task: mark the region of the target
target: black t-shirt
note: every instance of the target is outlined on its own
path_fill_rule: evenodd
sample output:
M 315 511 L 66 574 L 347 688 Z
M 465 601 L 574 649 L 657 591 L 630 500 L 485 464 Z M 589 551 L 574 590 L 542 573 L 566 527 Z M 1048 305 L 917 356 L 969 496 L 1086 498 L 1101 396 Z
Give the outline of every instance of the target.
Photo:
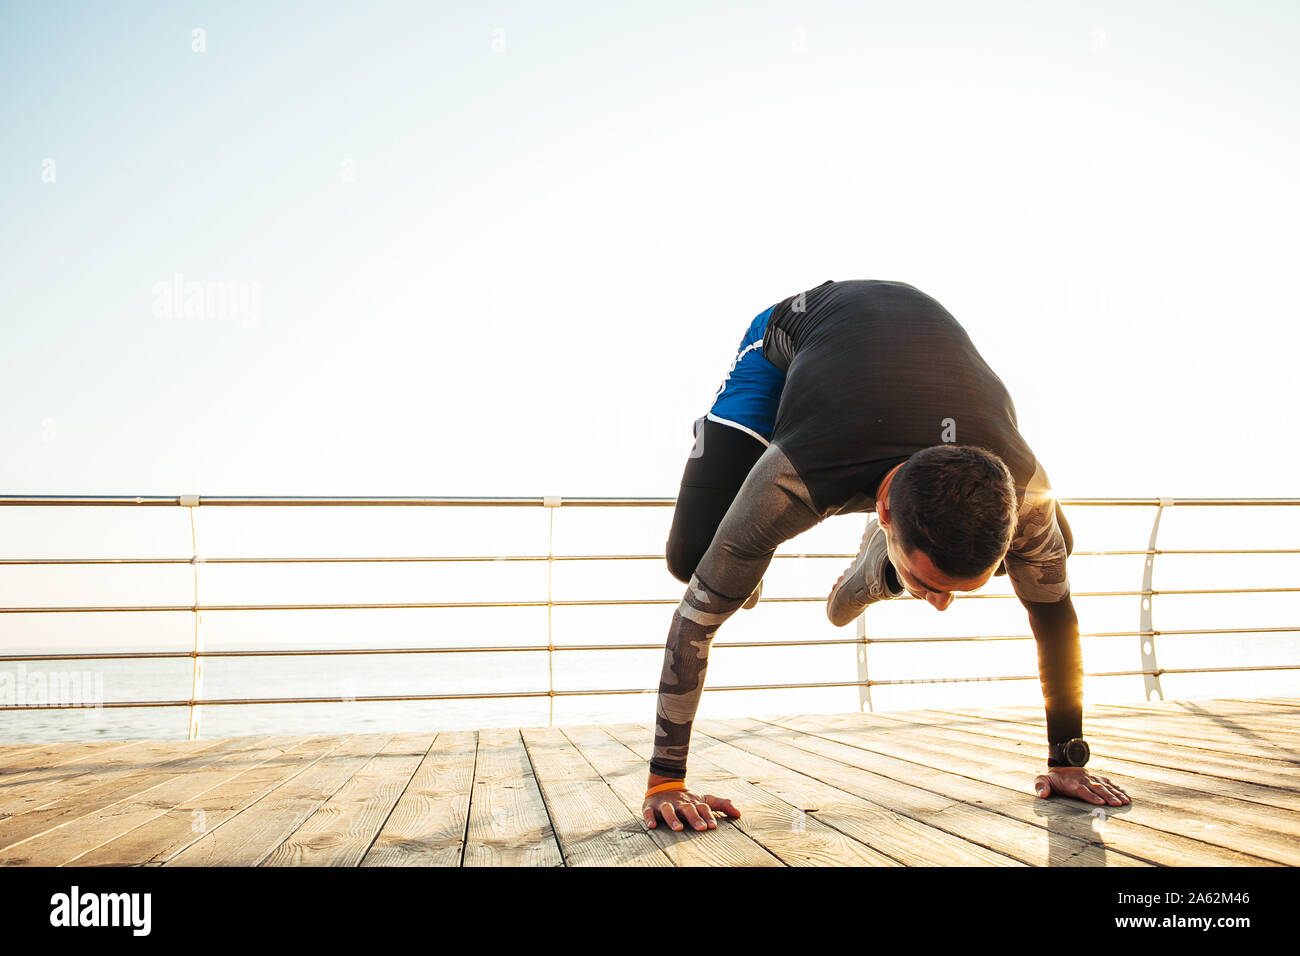
M 946 442 L 980 446 L 999 456 L 1007 464 L 1021 497 L 1037 471 L 1036 459 L 1019 433 L 1013 403 L 1002 381 L 988 366 L 956 319 L 938 302 L 909 284 L 889 281 L 855 280 L 826 283 L 777 303 L 767 325 L 763 356 L 787 373 L 772 437 L 798 470 L 822 515 L 874 511 L 876 487 L 888 471 L 917 451 Z
M 1021 600 L 1055 603 L 1068 595 L 1067 545 L 1058 521 L 1048 478 L 1019 432 L 1013 403 L 1002 381 L 985 362 L 955 318 L 935 300 L 907 283 L 872 280 L 829 281 L 774 305 L 764 336 L 763 356 L 786 372 L 772 438 L 799 472 L 820 515 L 875 511 L 875 491 L 888 471 L 918 451 L 947 442 L 983 447 L 1002 458 L 1014 478 L 1019 503 L 1016 529 L 1003 566 Z
M 875 491 L 888 471 L 917 451 L 948 441 L 985 448 L 1002 458 L 1014 478 L 1019 503 L 1016 528 L 1003 567 L 1015 592 L 1027 609 L 1038 648 L 1049 740 L 1061 742 L 1082 733 L 1082 665 L 1077 620 L 1072 607 L 1066 561 L 1069 551 L 1046 474 L 1019 432 L 1013 403 L 1002 381 L 985 362 L 955 318 L 935 300 L 907 283 L 869 280 L 829 281 L 775 305 L 764 336 L 763 356 L 786 372 L 772 438 L 800 473 L 821 515 L 875 511 Z

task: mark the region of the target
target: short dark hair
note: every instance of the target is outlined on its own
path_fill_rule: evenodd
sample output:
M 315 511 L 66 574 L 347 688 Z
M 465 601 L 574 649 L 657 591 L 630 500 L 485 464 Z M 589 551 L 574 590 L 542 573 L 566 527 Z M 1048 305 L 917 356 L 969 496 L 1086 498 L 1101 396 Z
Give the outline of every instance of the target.
M 940 572 L 951 577 L 968 578 L 981 574 L 1001 561 L 1009 547 L 1016 525 L 1017 503 L 1014 481 L 1004 462 L 991 452 L 977 446 L 947 444 L 930 447 L 912 455 L 895 474 L 888 491 L 889 518 L 903 552 L 918 550 L 926 554 Z

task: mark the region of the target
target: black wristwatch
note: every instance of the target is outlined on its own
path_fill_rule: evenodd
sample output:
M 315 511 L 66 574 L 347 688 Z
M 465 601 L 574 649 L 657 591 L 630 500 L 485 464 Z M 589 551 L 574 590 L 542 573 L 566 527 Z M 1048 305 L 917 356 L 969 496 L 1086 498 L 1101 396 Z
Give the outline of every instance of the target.
M 1059 743 L 1049 743 L 1049 756 L 1048 763 L 1049 767 L 1073 766 L 1078 767 L 1084 766 L 1090 758 L 1090 749 L 1087 741 L 1080 737 L 1076 737 Z

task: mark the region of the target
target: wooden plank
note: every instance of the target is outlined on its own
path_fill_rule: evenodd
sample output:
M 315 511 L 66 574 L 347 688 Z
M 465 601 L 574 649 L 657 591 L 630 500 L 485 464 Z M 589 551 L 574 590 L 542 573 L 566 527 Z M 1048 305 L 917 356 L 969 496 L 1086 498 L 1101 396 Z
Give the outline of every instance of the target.
M 291 737 L 282 752 L 187 800 L 163 814 L 84 854 L 73 861 L 78 866 L 112 865 L 117 866 L 159 864 L 183 850 L 206 833 L 288 780 L 305 770 L 344 742 L 348 736 Z
M 972 803 L 867 768 L 852 749 L 809 738 L 806 734 L 759 721 L 738 719 L 705 722 L 701 730 L 708 736 L 779 763 L 908 818 L 913 827 L 926 827 L 944 840 L 936 849 L 922 845 L 903 861 L 913 865 L 948 865 L 956 862 L 945 844 L 971 847 L 985 856 L 983 864 L 1040 865 L 1046 861 L 1073 865 L 1105 862 L 1108 855 L 1088 827 L 1076 825 L 1071 832 L 1049 832 L 1047 826 L 998 812 L 983 803 Z M 1130 858 L 1110 860 L 1125 865 L 1140 865 L 1140 861 Z M 874 841 L 875 847 L 897 855 Z
M 1175 766 L 1182 770 L 1235 783 L 1244 782 L 1272 789 L 1266 791 L 1243 787 L 1239 794 L 1243 798 L 1287 808 L 1300 809 L 1295 798 L 1300 779 L 1293 765 L 1272 759 L 1228 755 L 1161 741 L 1150 742 L 1150 733 L 1140 736 L 1119 736 L 1108 730 L 1101 730 L 1089 719 L 1086 727 L 1087 735 L 1094 748 L 1100 747 L 1107 755 L 1155 767 Z M 976 733 L 987 732 L 996 726 L 992 721 L 1019 724 L 1041 744 L 1045 737 L 1041 721 L 953 711 L 917 711 L 909 718 L 914 721 L 937 720 L 946 716 L 950 729 L 962 729 L 963 723 Z
M 104 741 L 98 742 L 54 743 L 42 745 L 30 745 L 0 757 L 0 793 L 18 781 L 38 772 L 55 768 L 92 762 L 94 758 L 110 752 L 141 745 L 143 741 Z
M 198 840 L 161 864 L 169 866 L 256 866 L 296 830 L 317 808 L 340 788 L 393 737 L 389 734 L 354 735 L 321 759 L 217 827 L 211 829 Z
M 1292 773 L 1300 762 L 1300 737 L 1288 734 L 1278 734 L 1265 727 L 1239 725 L 1235 731 L 1197 716 L 1182 714 L 1151 714 L 1124 716 L 1090 716 L 1084 733 L 1091 735 L 1094 730 L 1101 729 L 1115 736 L 1147 741 L 1155 741 L 1190 748 L 1223 758 L 1268 761 L 1273 766 L 1285 767 Z
M 389 815 L 431 746 L 434 736 L 422 734 L 402 734 L 394 737 L 361 769 L 324 803 L 262 861 L 261 866 L 357 866 L 368 851 Z
M 163 815 L 178 805 L 267 761 L 281 755 L 294 739 L 290 737 L 265 738 L 261 745 L 224 753 L 214 753 L 209 761 L 192 763 L 183 773 L 171 774 L 159 784 L 69 824 L 50 830 L 0 852 L 0 863 L 46 866 L 66 865 L 106 843 Z
M 1177 699 L 1142 701 L 1120 704 L 1095 704 L 1097 708 L 1131 711 L 1162 711 L 1250 714 L 1273 717 L 1300 716 L 1300 701 L 1292 699 L 1283 700 L 1217 699 L 1181 700 Z
M 477 757 L 462 866 L 529 866 L 550 867 L 563 865 L 562 855 L 520 733 L 517 729 L 501 730 L 479 730 Z
M 1208 752 L 1155 744 L 1140 745 L 1128 740 L 1115 740 L 1098 731 L 1089 723 L 1088 735 L 1095 756 L 1094 765 L 1101 766 L 1100 760 L 1116 771 L 1144 781 L 1161 781 L 1177 787 L 1197 789 L 1210 788 L 1216 793 L 1278 809 L 1300 810 L 1300 774 L 1290 765 L 1272 761 L 1274 772 L 1270 774 L 1251 769 L 1246 764 L 1265 762 L 1255 758 L 1241 758 L 1241 766 L 1235 769 L 1229 759 Z M 917 712 L 904 721 L 909 724 L 922 723 L 989 737 L 1015 740 L 1031 753 L 1035 744 L 1041 745 L 1043 731 L 1031 723 L 989 716 L 963 715 L 941 712 Z M 1245 779 L 1251 775 L 1265 777 L 1265 783 Z M 969 721 L 969 727 L 956 727 L 953 720 Z
M 1231 703 L 1247 703 L 1269 708 L 1293 712 L 1300 708 L 1300 699 L 1292 698 L 1254 698 L 1250 699 L 1218 698 L 1220 700 Z
M 690 757 L 692 786 L 697 790 L 727 797 L 737 804 L 743 816 L 730 821 L 787 866 L 900 866 L 898 862 L 831 826 L 816 816 L 728 771 L 697 749 Z M 653 747 L 646 726 L 624 724 L 604 727 L 605 732 L 637 755 L 642 775 L 646 771 Z M 684 830 L 679 833 L 664 831 L 684 841 L 692 839 L 698 831 Z M 664 829 L 661 821 L 656 830 Z
M 672 867 L 668 857 L 650 836 L 638 815 L 633 815 L 599 775 L 558 728 L 522 728 L 522 737 L 566 864 L 570 866 L 612 865 Z
M 1219 865 L 1271 865 L 1260 858 L 1230 851 L 1162 831 L 1153 830 L 1132 821 L 1121 808 L 1101 808 L 1073 800 L 1041 799 L 1031 793 L 1032 774 L 997 781 L 962 773 L 970 768 L 957 759 L 938 755 L 896 736 L 887 739 L 873 728 L 866 734 L 851 714 L 771 718 L 771 723 L 802 732 L 806 739 L 793 741 L 798 746 L 835 756 L 870 769 L 1047 829 L 1052 834 L 1042 856 L 1029 860 L 1040 865 L 1137 865 L 1140 861 L 1167 866 Z M 1106 853 L 1079 852 L 1073 845 L 1060 841 L 1061 835 L 1096 844 Z M 832 745 L 847 745 L 856 752 L 827 751 L 819 738 Z
M 696 722 L 691 748 L 735 774 L 789 802 L 796 802 L 801 810 L 903 865 L 981 865 L 1022 866 L 1022 861 L 930 823 L 925 817 L 936 816 L 954 806 L 956 801 L 899 787 L 892 781 L 851 768 L 842 767 L 817 756 L 736 730 L 727 720 Z
M 80 797 L 89 789 L 103 786 L 164 761 L 198 754 L 218 746 L 223 741 L 214 740 L 183 742 L 185 749 L 178 750 L 175 742 L 135 741 L 124 747 L 111 748 L 76 758 L 70 763 L 35 766 L 0 782 L 0 819 L 51 805 L 71 796 Z
M 676 866 L 782 866 L 781 861 L 753 840 L 748 834 L 732 825 L 729 818 L 718 817 L 715 829 L 698 831 L 683 821 L 683 831 L 674 831 L 661 821 L 657 827 L 646 831 Z M 577 748 L 634 817 L 641 820 L 648 763 L 597 726 L 562 728 L 562 732 Z
M 1087 719 L 1120 735 L 1151 740 L 1151 728 L 1157 725 L 1167 729 L 1162 736 L 1177 738 L 1180 744 L 1237 755 L 1242 747 L 1250 745 L 1243 740 L 1242 731 L 1248 737 L 1256 732 L 1253 728 L 1267 729 L 1266 739 L 1272 739 L 1276 728 L 1284 745 L 1294 751 L 1300 734 L 1283 727 L 1281 716 L 1223 715 L 1199 714 L 1167 707 L 1156 709 L 1119 708 L 1099 704 L 1088 708 Z M 1291 763 L 1296 762 L 1292 755 L 1266 751 L 1260 755 L 1265 759 L 1278 759 Z M 1013 709 L 991 709 L 986 712 L 1001 717 L 1013 716 Z M 986 710 L 954 707 L 951 711 L 980 715 Z M 1236 731 L 1222 722 L 1230 719 L 1238 722 Z
M 56 788 L 57 799 L 47 801 L 37 792 L 21 795 L 30 800 L 31 807 L 0 820 L 0 851 L 5 851 L 44 832 L 90 817 L 105 809 L 169 781 L 175 776 L 206 766 L 223 755 L 261 744 L 268 738 L 240 738 L 191 743 L 184 755 L 163 759 L 151 759 L 150 748 L 133 753 L 134 758 L 112 772 L 81 775 Z
M 1261 727 L 1257 729 L 1246 722 L 1247 718 L 1213 717 L 1179 712 L 1151 712 L 1122 714 L 1092 713 L 1089 718 L 1099 726 L 1148 733 L 1148 740 L 1156 733 L 1188 745 L 1228 753 L 1239 753 L 1287 761 L 1293 764 L 1300 763 L 1300 735 Z
M 15 754 L 25 753 L 29 750 L 33 750 L 43 747 L 48 747 L 48 744 L 0 744 L 0 771 L 3 771 L 5 763 L 11 757 Z
M 1297 761 L 1285 748 L 1246 741 L 1239 736 L 1230 737 L 1215 729 L 1196 722 L 1195 718 L 1165 716 L 1154 714 L 1130 717 L 1098 717 L 1090 709 L 1085 719 L 1085 734 L 1090 736 L 1095 730 L 1103 728 L 1111 734 L 1149 742 L 1154 741 L 1195 749 L 1222 756 L 1226 754 L 1280 762 L 1293 766 Z M 1032 718 L 1017 709 L 985 709 L 956 707 L 942 712 L 976 718 L 989 717 L 1028 723 L 1044 728 L 1041 712 Z M 1043 752 L 1046 745 L 1045 730 L 1040 730 Z
M 1203 746 L 1221 746 L 1226 750 L 1236 749 L 1244 740 L 1263 746 L 1277 746 L 1291 755 L 1282 759 L 1300 760 L 1300 733 L 1294 719 L 1281 716 L 1275 718 L 1250 714 L 1208 713 L 1180 709 L 1142 710 L 1131 709 L 1119 710 L 1098 706 L 1089 717 L 1104 726 L 1115 724 L 1131 726 L 1137 722 L 1167 727 L 1203 740 Z
M 93 773 L 109 774 L 114 766 L 123 767 L 136 756 L 149 754 L 147 741 L 123 742 L 85 748 L 35 748 L 30 761 L 25 761 L 10 774 L 0 777 L 0 818 L 53 802 L 67 781 Z
M 1160 711 L 1127 712 L 1098 707 L 1092 717 L 1103 725 L 1132 726 L 1135 722 L 1153 720 L 1163 724 L 1195 731 L 1208 741 L 1222 742 L 1225 750 L 1235 749 L 1241 739 L 1252 740 L 1263 745 L 1272 744 L 1285 749 L 1293 755 L 1300 753 L 1300 718 L 1282 714 L 1264 715 L 1225 711 L 1210 713 L 1169 709 Z
M 1295 830 L 1298 823 L 1286 812 L 1192 788 L 1172 786 L 1140 777 L 1127 779 L 1106 760 L 1096 768 L 1106 775 L 1117 777 L 1134 801 L 1126 807 L 1106 807 L 1108 815 L 1119 813 L 1159 830 L 1193 836 L 1200 841 L 1292 865 L 1300 861 L 1300 843 L 1280 835 Z M 845 715 L 873 729 L 871 748 L 876 749 L 890 739 L 907 741 L 909 746 L 968 775 L 977 775 L 1012 787 L 1025 786 L 1026 776 L 1041 772 L 1043 761 L 1038 752 L 1028 752 L 1027 742 L 957 731 L 882 715 Z M 890 725 L 905 728 L 902 734 L 885 732 Z
M 1294 714 L 1281 712 L 1259 713 L 1248 713 L 1226 709 L 1209 712 L 1177 709 L 1171 713 L 1183 716 L 1196 716 L 1207 720 L 1214 726 L 1229 730 L 1238 725 L 1258 731 L 1265 730 L 1271 735 L 1285 736 L 1293 749 L 1300 736 L 1300 713 Z M 1137 715 L 1129 715 L 1128 719 L 1139 719 Z
M 0 744 L 0 775 L 6 772 L 6 768 L 12 763 L 30 752 L 39 751 L 51 753 L 66 753 L 81 750 L 120 746 L 139 741 L 121 740 L 53 740 Z
M 477 746 L 474 731 L 439 733 L 361 862 L 362 866 L 460 866 L 472 789 Z

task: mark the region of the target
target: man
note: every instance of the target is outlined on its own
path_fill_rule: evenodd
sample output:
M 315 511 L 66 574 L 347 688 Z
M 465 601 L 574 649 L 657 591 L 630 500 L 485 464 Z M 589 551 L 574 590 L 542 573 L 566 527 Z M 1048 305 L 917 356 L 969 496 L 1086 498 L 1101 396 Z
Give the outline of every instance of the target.
M 834 514 L 872 512 L 857 558 L 837 581 L 827 600 L 826 614 L 837 627 L 851 621 L 871 603 L 910 594 L 943 611 L 957 592 L 977 590 L 996 574 L 1006 574 L 1028 615 L 1036 643 L 1047 719 L 1048 767 L 1034 782 L 1037 796 L 1067 795 L 1096 804 L 1128 804 L 1124 789 L 1085 768 L 1089 750 L 1082 736 L 1082 665 L 1077 622 L 1065 569 L 1073 539 L 1044 472 L 1020 434 L 1010 396 L 953 317 L 936 301 L 905 282 L 829 281 L 766 309 L 753 320 L 709 412 L 696 422 L 696 441 L 685 470 L 665 552 L 671 573 L 689 585 L 671 623 L 659 689 L 655 736 L 643 814 L 649 828 L 662 818 L 673 830 L 716 828 L 714 811 L 741 816 L 729 799 L 690 791 L 685 782 L 690 733 L 703 685 L 710 644 L 719 626 L 736 610 L 758 602 L 762 578 L 777 546 Z

